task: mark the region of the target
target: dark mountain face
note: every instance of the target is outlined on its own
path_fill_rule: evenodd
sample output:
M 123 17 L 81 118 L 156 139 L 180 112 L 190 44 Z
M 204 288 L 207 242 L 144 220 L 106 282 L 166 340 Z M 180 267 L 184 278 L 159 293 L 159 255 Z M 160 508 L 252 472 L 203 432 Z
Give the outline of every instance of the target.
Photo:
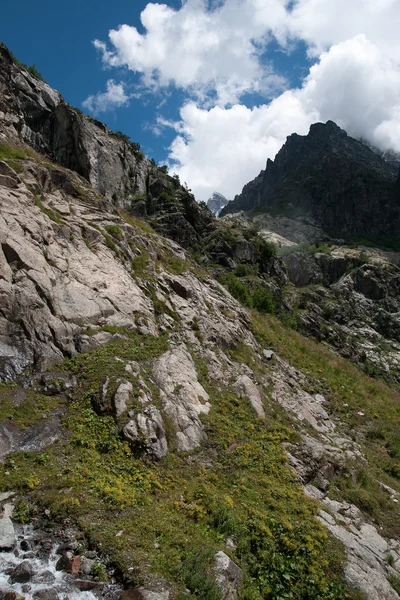
M 263 208 L 274 214 L 288 216 L 340 233 L 375 236 L 398 236 L 400 220 L 400 193 L 397 181 L 398 172 L 396 166 L 386 161 L 362 143 L 350 137 L 332 121 L 312 125 L 308 136 L 290 135 L 273 162 L 268 159 L 265 171 L 244 187 L 242 193 L 223 209 L 222 215 L 240 210 L 248 211 L 257 208 Z

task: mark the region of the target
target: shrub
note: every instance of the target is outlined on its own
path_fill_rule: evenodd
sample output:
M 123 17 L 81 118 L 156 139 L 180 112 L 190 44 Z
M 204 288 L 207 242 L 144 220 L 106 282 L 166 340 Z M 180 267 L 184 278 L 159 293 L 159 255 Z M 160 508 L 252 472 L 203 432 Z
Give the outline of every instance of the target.
M 244 277 L 253 275 L 257 275 L 258 271 L 258 265 L 238 264 L 234 272 L 237 277 Z
M 276 245 L 272 242 L 267 241 L 260 238 L 259 250 L 260 256 L 262 262 L 268 262 L 272 259 L 277 256 L 277 250 Z
M 201 555 L 190 555 L 183 563 L 182 568 L 185 584 L 189 589 L 193 597 L 205 600 L 222 600 L 222 595 L 213 578 L 209 575 L 211 559 L 212 558 L 204 553 Z
M 38 70 L 35 64 L 34 64 L 27 67 L 28 72 L 34 77 L 46 83 L 45 79 L 43 77 Z
M 253 295 L 253 305 L 260 313 L 275 314 L 275 303 L 272 295 L 269 290 L 264 288 L 260 288 L 255 291 Z
M 228 289 L 232 296 L 245 306 L 250 307 L 252 306 L 252 298 L 247 286 L 242 282 L 233 274 L 228 274 L 226 278 L 226 285 Z
M 130 142 L 130 140 L 129 136 L 125 134 L 120 131 L 115 131 L 113 135 L 117 138 L 128 143 Z

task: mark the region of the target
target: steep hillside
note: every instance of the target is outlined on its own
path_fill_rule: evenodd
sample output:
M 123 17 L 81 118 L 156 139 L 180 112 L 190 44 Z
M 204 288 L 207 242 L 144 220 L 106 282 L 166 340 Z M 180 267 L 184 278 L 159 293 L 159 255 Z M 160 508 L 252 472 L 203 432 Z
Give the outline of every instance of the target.
M 242 193 L 224 208 L 221 215 L 241 210 L 263 209 L 270 214 L 298 219 L 307 224 L 333 232 L 339 237 L 344 235 L 381 236 L 398 237 L 400 208 L 400 188 L 397 182 L 398 168 L 380 157 L 367 146 L 351 138 L 332 121 L 312 125 L 308 136 L 290 135 L 274 161 L 268 160 L 266 168 L 258 177 L 244 187 Z
M 6 600 L 175 600 L 350 599 L 395 600 L 400 598 L 399 395 L 394 389 L 365 375 L 346 360 L 288 328 L 268 313 L 272 307 L 283 318 L 291 314 L 286 302 L 287 276 L 281 261 L 251 226 L 216 221 L 177 181 L 152 164 L 133 145 L 66 105 L 56 92 L 15 63 L 2 46 L 0 70 L 0 476 L 0 597 Z

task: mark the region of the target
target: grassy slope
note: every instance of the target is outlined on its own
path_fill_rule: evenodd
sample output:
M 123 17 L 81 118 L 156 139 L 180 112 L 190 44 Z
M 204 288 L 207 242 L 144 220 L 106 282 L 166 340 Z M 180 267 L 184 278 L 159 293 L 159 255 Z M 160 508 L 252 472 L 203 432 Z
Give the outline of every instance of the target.
M 209 575 L 212 557 L 215 551 L 224 548 L 225 536 L 230 535 L 237 539 L 237 548 L 233 556 L 246 572 L 244 598 L 348 598 L 338 578 L 343 558 L 340 548 L 332 541 L 314 518 L 318 506 L 305 497 L 287 463 L 281 443 L 293 438 L 293 431 L 281 423 L 278 410 L 268 401 L 266 422 L 255 419 L 251 408 L 225 388 L 210 384 L 205 365 L 195 356 L 200 379 L 210 393 L 213 408 L 204 421 L 209 438 L 202 448 L 189 454 L 172 453 L 159 463 L 152 463 L 138 453 L 132 454 L 127 444 L 119 436 L 111 415 L 99 416 L 92 410 L 92 402 L 106 373 L 117 377 L 124 366 L 115 357 L 140 361 L 146 372 L 149 360 L 166 350 L 166 339 L 131 335 L 129 341 L 118 342 L 75 357 L 65 365 L 79 377 L 79 387 L 72 398 L 59 401 L 65 413 L 64 425 L 68 434 L 52 447 L 38 453 L 15 453 L 0 468 L 0 488 L 18 490 L 17 517 L 22 521 L 30 518 L 34 512 L 50 508 L 50 521 L 57 522 L 68 517 L 78 522 L 88 539 L 105 554 L 127 581 L 137 585 L 144 581 L 146 571 L 174 582 L 175 597 L 186 586 L 190 585 L 194 597 L 211 600 L 220 596 Z M 55 399 L 47 398 L 53 409 Z M 2 417 L 10 415 L 9 407 Z

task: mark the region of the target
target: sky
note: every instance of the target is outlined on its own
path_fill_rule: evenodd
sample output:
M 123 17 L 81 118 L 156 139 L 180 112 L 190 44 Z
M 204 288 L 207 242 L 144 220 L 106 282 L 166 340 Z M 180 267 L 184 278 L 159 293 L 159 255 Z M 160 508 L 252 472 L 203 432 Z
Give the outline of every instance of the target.
M 55 3 L 48 0 L 21 0 L 1 7 L 0 38 L 23 63 L 35 64 L 49 84 L 60 91 L 67 102 L 105 122 L 113 131 L 121 131 L 140 144 L 146 155 L 165 165 L 192 189 L 198 200 L 207 200 L 215 190 L 231 199 L 264 168 L 267 158 L 273 158 L 290 133 L 306 134 L 312 122 L 333 120 L 355 137 L 364 139 L 378 148 L 400 151 L 400 0 L 167 0 L 163 5 L 142 0 L 71 0 L 67 3 Z

